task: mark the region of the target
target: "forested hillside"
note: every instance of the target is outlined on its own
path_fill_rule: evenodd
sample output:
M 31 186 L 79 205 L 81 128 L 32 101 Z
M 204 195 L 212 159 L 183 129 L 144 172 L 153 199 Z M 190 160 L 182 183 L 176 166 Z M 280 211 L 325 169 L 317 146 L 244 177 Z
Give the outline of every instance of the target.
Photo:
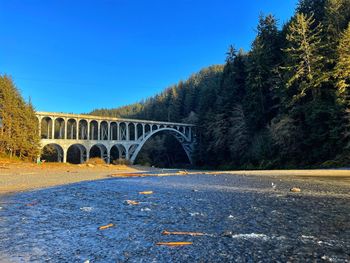
M 212 66 L 202 70 L 188 79 L 166 89 L 160 94 L 139 103 L 115 109 L 94 110 L 92 114 L 170 121 L 180 121 L 198 124 L 198 140 L 195 159 L 198 166 L 249 168 L 303 167 L 338 165 L 349 165 L 349 131 L 350 117 L 349 113 L 350 59 L 350 0 L 301 0 L 298 5 L 295 14 L 287 24 L 280 26 L 277 19 L 274 15 L 261 16 L 258 21 L 256 37 L 247 53 L 232 46 L 228 49 L 225 66 Z

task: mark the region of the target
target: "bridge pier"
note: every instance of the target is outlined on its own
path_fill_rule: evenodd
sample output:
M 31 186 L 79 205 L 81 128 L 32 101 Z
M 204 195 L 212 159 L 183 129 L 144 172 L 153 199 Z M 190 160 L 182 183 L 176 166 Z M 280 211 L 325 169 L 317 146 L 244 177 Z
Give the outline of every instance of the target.
M 67 161 L 67 149 L 63 148 L 63 163 L 66 163 Z

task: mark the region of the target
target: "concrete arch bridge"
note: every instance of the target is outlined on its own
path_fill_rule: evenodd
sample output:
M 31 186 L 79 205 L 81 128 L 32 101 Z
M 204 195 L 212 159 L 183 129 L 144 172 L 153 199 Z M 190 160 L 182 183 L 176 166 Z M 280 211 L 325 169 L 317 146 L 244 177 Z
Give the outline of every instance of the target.
M 124 159 L 134 163 L 138 154 L 146 142 L 154 135 L 160 132 L 167 132 L 174 136 L 181 144 L 190 162 L 192 163 L 192 155 L 195 138 L 194 131 L 195 126 L 191 124 L 152 121 L 95 116 L 47 112 L 37 112 L 36 114 L 39 121 L 39 130 L 42 150 L 48 146 L 52 146 L 57 151 L 57 162 L 65 162 L 82 163 L 93 157 L 98 157 L 103 158 L 107 164 L 116 159 Z

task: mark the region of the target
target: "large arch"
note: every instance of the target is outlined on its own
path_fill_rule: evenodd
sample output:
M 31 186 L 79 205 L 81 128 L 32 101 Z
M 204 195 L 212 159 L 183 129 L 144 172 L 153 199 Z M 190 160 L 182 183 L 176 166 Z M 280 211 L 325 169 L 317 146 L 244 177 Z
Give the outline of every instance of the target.
M 78 164 L 83 163 L 86 161 L 87 157 L 87 151 L 86 147 L 81 144 L 72 144 L 67 150 L 67 162 L 74 164 Z
M 64 152 L 63 148 L 60 145 L 53 143 L 49 144 L 46 144 L 42 149 L 41 157 L 40 158 L 41 160 L 45 160 L 47 162 L 63 162 L 64 160 Z
M 142 148 L 145 143 L 154 135 L 160 132 L 167 131 L 171 134 L 179 141 L 183 148 L 191 164 L 192 162 L 192 160 L 190 151 L 186 148 L 184 144 L 185 142 L 189 142 L 187 138 L 184 134 L 173 128 L 162 128 L 160 129 L 154 130 L 148 134 L 142 142 L 137 146 L 132 155 L 130 159 L 130 162 L 133 163 L 136 159 L 138 154 Z M 176 136 L 177 134 L 178 136 L 178 137 Z
M 127 152 L 125 147 L 121 144 L 116 144 L 112 146 L 110 150 L 110 161 L 111 163 L 115 163 L 119 161 L 118 160 L 122 159 L 126 159 L 126 156 Z
M 99 158 L 103 159 L 106 163 L 109 163 L 109 157 L 108 159 L 109 154 L 108 153 L 108 149 L 104 144 L 100 143 L 93 145 L 90 149 L 89 153 L 89 157 L 92 158 Z

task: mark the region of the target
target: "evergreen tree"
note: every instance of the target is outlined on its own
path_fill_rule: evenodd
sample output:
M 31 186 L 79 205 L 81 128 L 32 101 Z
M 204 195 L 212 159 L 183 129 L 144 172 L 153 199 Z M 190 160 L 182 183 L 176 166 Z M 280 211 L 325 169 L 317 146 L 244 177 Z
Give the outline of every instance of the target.
M 322 74 L 324 63 L 324 57 L 320 54 L 321 44 L 321 36 L 322 28 L 321 24 L 315 25 L 315 20 L 312 15 L 308 16 L 299 12 L 289 26 L 287 35 L 286 37 L 288 41 L 288 47 L 284 50 L 287 54 L 287 59 L 286 68 L 289 72 L 286 83 L 288 88 L 292 88 L 293 102 L 298 101 L 309 93 L 315 99 L 321 87 L 322 82 L 326 80 L 329 77 Z
M 301 13 L 308 16 L 313 16 L 316 22 L 313 26 L 315 26 L 319 23 L 323 21 L 325 16 L 325 5 L 327 0 L 300 0 L 297 7 L 297 13 Z
M 23 159 L 35 160 L 39 153 L 39 148 L 38 121 L 31 103 L 26 103 L 21 96 L 10 77 L 5 75 L 0 77 L 0 117 L 1 121 L 0 132 L 0 154 L 7 155 L 11 157 L 16 156 Z
M 270 15 L 265 17 L 261 16 L 259 20 L 259 24 L 257 28 L 257 36 L 253 43 L 252 48 L 248 56 L 247 75 L 248 73 L 246 85 L 247 95 L 244 102 L 244 107 L 247 115 L 249 128 L 253 131 L 263 129 L 277 113 L 275 97 L 274 93 L 277 85 L 276 79 L 278 76 L 278 72 L 277 72 L 281 57 L 280 36 L 277 27 L 277 22 L 274 16 Z
M 342 34 L 339 43 L 337 51 L 338 58 L 334 72 L 334 74 L 336 77 L 337 82 L 336 84 L 339 91 L 340 96 L 344 98 L 342 99 L 347 99 L 348 91 L 349 86 L 350 88 L 350 22 L 347 28 Z

